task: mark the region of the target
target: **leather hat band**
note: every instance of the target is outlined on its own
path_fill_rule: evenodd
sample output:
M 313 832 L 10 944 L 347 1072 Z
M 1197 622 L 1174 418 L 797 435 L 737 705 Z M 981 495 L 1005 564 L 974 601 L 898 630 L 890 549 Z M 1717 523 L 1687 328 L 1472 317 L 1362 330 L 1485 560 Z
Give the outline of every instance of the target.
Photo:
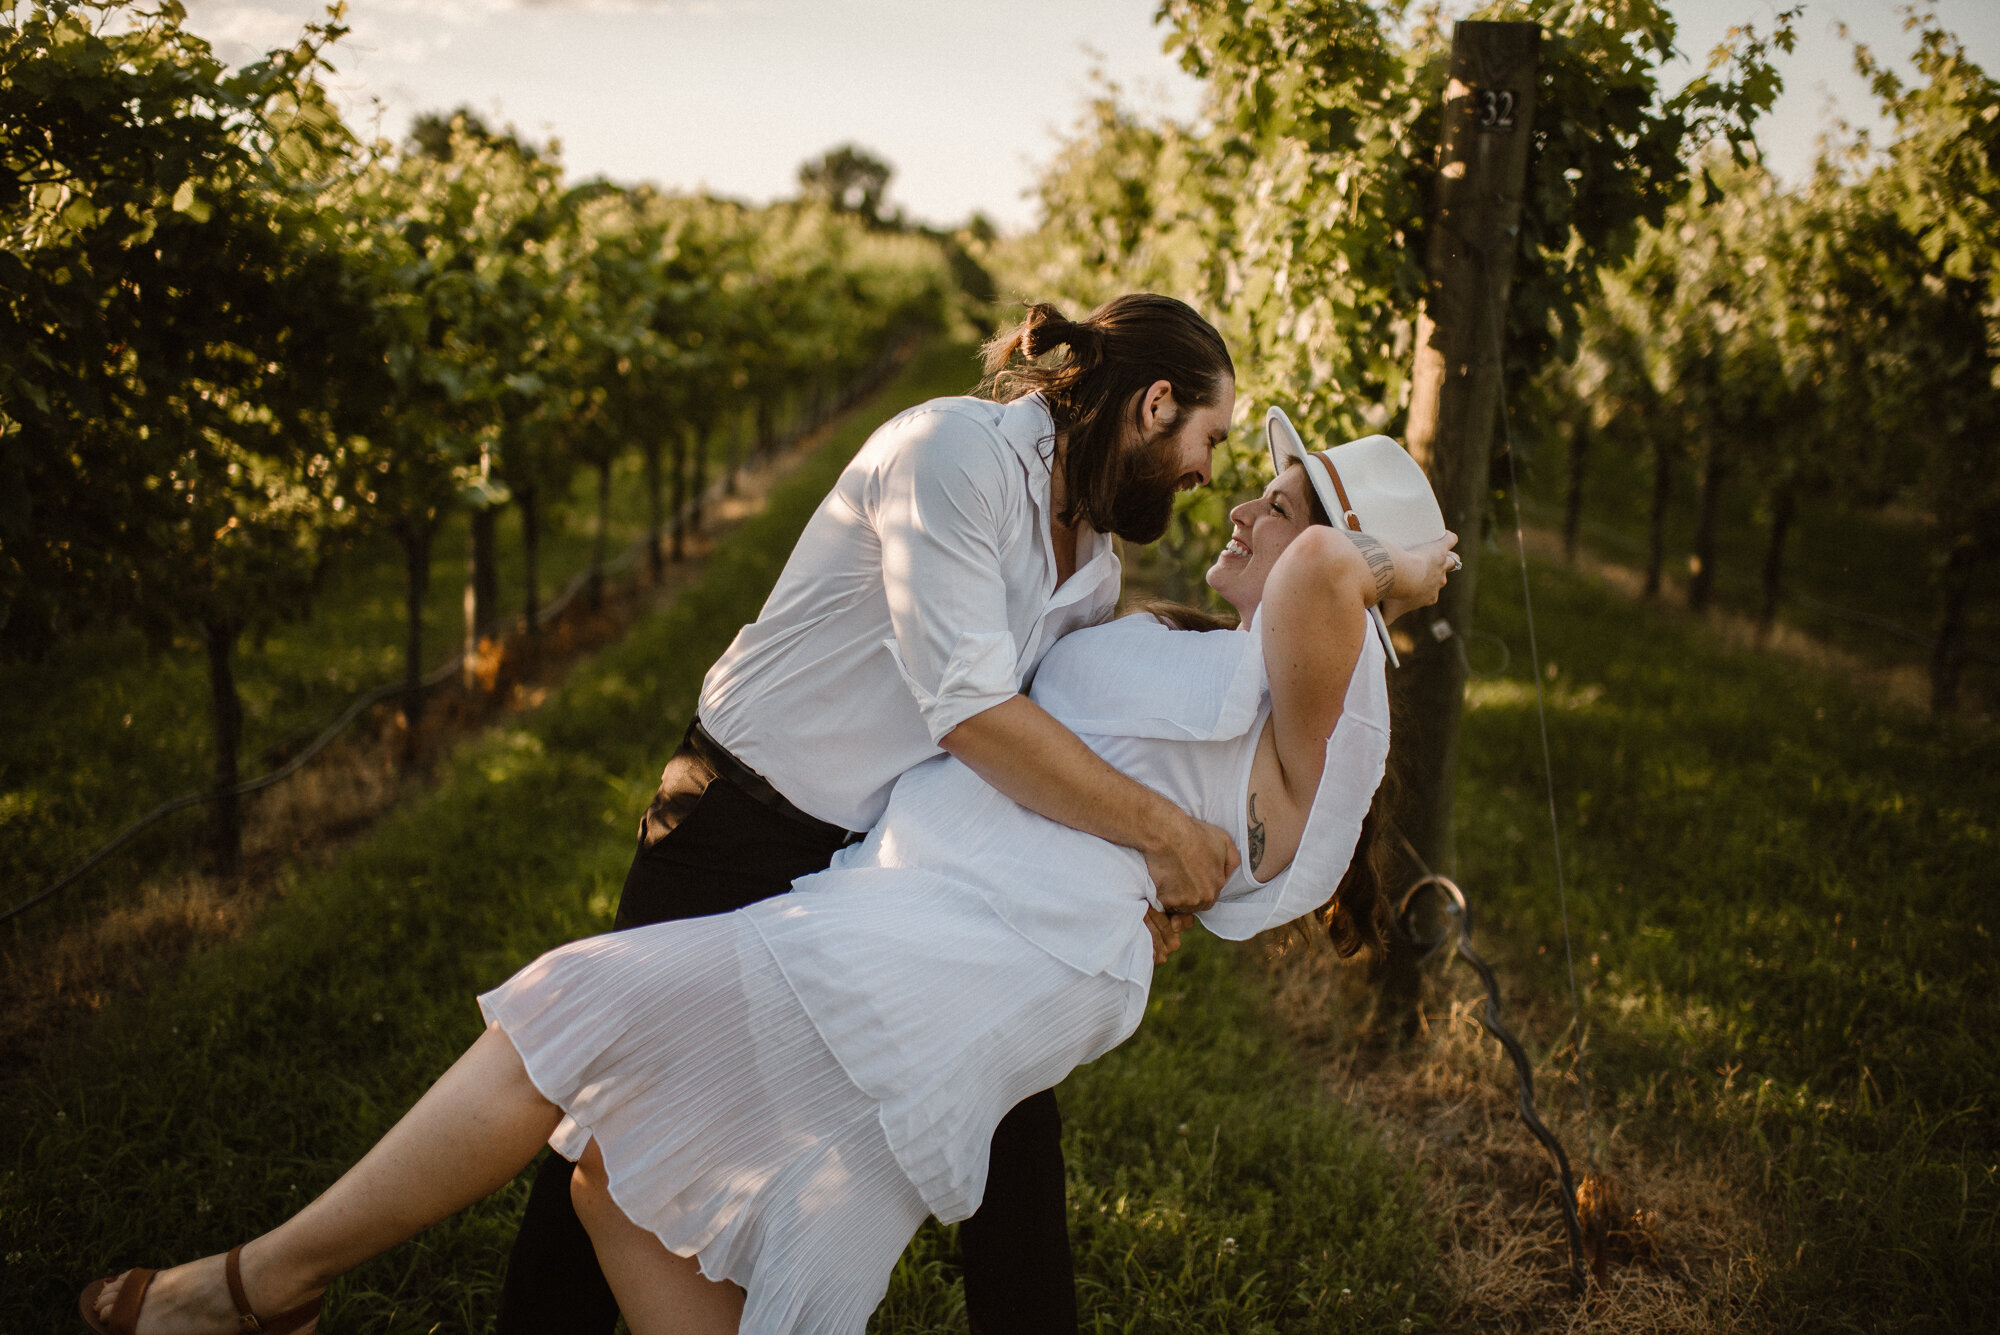
M 1359 518 L 1351 504 L 1337 469 L 1332 464 L 1323 454 L 1309 452 L 1303 457 L 1320 465 L 1329 479 L 1338 498 L 1345 523 L 1351 531 L 1360 532 L 1362 528 Z

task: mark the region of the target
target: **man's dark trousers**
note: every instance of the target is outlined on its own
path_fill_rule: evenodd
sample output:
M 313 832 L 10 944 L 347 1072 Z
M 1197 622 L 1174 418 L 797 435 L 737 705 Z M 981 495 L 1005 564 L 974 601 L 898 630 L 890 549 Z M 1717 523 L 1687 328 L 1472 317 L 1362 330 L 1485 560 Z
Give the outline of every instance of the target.
M 728 911 L 788 890 L 793 880 L 823 869 L 850 835 L 802 814 L 693 728 L 663 774 L 661 786 L 642 823 L 639 847 L 625 882 L 615 923 L 617 929 Z M 986 1192 L 980 1211 L 960 1226 L 968 1313 L 976 1335 L 1022 1335 L 1073 1332 L 1077 1325 L 1057 1106 L 1052 1091 L 1023 1100 L 998 1126 L 992 1146 Z M 571 1163 L 550 1153 L 540 1165 L 507 1268 L 496 1335 L 611 1335 L 618 1308 L 570 1199 Z

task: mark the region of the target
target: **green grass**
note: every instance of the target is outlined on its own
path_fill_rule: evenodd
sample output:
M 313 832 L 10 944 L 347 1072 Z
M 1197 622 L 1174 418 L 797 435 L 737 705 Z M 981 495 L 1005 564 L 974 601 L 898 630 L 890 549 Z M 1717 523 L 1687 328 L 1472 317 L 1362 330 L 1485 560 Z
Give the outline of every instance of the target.
M 1416 1167 L 1393 1160 L 1356 1114 L 1316 1093 L 1310 1073 L 1270 1020 L 1260 969 L 1244 967 L 1247 950 L 1195 934 L 1175 959 L 1157 971 L 1146 1020 L 1135 1038 L 1060 1086 L 1079 1300 L 1088 1332 L 1168 1332 L 1383 1331 L 1405 1320 L 1429 1330 L 1438 1287 L 1433 1225 L 1420 1211 Z M 930 1226 L 904 1260 L 872 1331 L 912 1335 L 965 1330 L 961 1296 L 949 1280 L 950 1231 Z
M 1958 1329 L 1990 1326 L 2000 1308 L 2000 1116 L 2000 971 L 1995 964 L 1994 852 L 2000 815 L 2000 742 L 1988 731 L 1891 710 L 1836 678 L 1769 655 L 1728 650 L 1692 619 L 1655 613 L 1557 565 L 1536 565 L 1533 590 L 1550 703 L 1549 729 L 1600 1132 L 1615 1122 L 1657 1146 L 1685 1142 L 1730 1157 L 1770 1215 L 1777 1240 L 1768 1314 L 1773 1329 Z M 1489 955 L 1512 962 L 1541 995 L 1563 997 L 1560 924 L 1518 575 L 1511 550 L 1486 562 L 1479 617 L 1513 649 L 1508 675 L 1476 684 L 1466 722 L 1458 807 L 1464 883 L 1487 911 Z
M 1852 510 L 1822 501 L 1802 501 L 1784 556 L 1780 617 L 1792 626 L 1876 662 L 1926 667 L 1940 612 L 1925 524 L 1892 511 Z M 1650 457 L 1628 455 L 1598 445 L 1590 456 L 1584 490 L 1582 546 L 1604 558 L 1643 570 L 1652 481 Z M 1716 599 L 1718 606 L 1753 618 L 1759 612 L 1768 523 L 1764 499 L 1751 479 L 1738 475 L 1726 482 L 1718 532 Z M 1966 683 L 1990 701 L 2000 694 L 2000 564 L 1988 563 L 1977 571 L 1968 610 Z M 1568 461 L 1561 444 L 1542 442 L 1525 451 L 1523 486 L 1532 519 L 1553 529 L 1560 527 Z M 1690 464 L 1680 465 L 1666 516 L 1665 572 L 1670 579 L 1686 580 L 1695 520 L 1697 482 Z M 1919 644 L 1875 626 L 1814 607 L 1791 596 L 1800 595 L 1902 626 L 1925 640 Z
M 162 801 L 208 787 L 214 773 L 206 659 L 199 642 L 187 638 L 155 651 L 130 630 L 79 635 L 36 664 L 0 664 L 0 909 L 20 901 L 87 855 L 129 821 Z M 379 534 L 335 561 L 308 618 L 274 627 L 260 645 L 248 635 L 240 643 L 236 666 L 245 715 L 242 773 L 253 778 L 318 733 L 360 693 L 401 678 L 405 620 L 401 549 Z M 203 816 L 198 809 L 170 818 L 15 930 L 38 930 L 99 911 L 102 896 L 126 894 L 135 876 L 190 854 Z M 467 558 L 466 521 L 461 514 L 447 521 L 434 543 L 424 620 L 426 667 L 448 659 L 464 641 L 462 600 Z M 541 543 L 542 604 L 588 566 L 595 517 L 594 472 L 580 472 L 566 504 L 549 508 Z M 614 473 L 609 550 L 614 554 L 644 534 L 646 499 L 637 455 L 624 459 Z M 510 505 L 499 520 L 500 616 L 512 619 L 526 605 L 519 511 Z
M 271 1225 L 330 1181 L 375 1138 L 478 1031 L 472 996 L 550 945 L 607 926 L 630 850 L 631 832 L 713 657 L 760 603 L 804 519 L 869 426 L 900 403 L 965 387 L 963 348 L 925 358 L 717 550 L 700 585 L 576 673 L 545 705 L 459 750 L 435 790 L 393 815 L 331 868 L 299 882 L 248 939 L 206 951 L 146 1000 L 122 1003 L 0 1091 L 0 1292 L 0 1331 L 63 1329 L 82 1281 L 124 1263 L 162 1263 L 218 1250 Z M 1256 993 L 1216 945 L 1162 974 L 1153 1029 L 1067 1089 L 1082 1295 L 1097 1330 L 1373 1329 L 1418 1307 L 1427 1241 L 1408 1170 L 1389 1163 L 1347 1113 L 1312 1097 L 1309 1076 L 1262 1026 Z M 342 1281 L 329 1301 L 327 1331 L 480 1330 L 492 1319 L 505 1252 L 525 1191 L 519 1183 Z M 952 1329 L 962 1300 L 950 1266 L 951 1232 L 931 1228 L 904 1263 L 878 1330 Z

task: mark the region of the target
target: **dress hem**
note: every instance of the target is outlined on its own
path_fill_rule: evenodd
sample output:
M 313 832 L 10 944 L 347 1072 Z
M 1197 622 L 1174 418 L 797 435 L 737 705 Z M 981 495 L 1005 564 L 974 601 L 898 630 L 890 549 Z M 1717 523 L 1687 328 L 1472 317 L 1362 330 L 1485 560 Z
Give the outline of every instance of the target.
M 702 1276 L 712 1282 L 729 1282 L 747 1291 L 748 1285 L 737 1276 L 711 1274 L 706 1253 L 708 1243 L 683 1252 L 654 1229 L 638 1223 L 626 1202 L 620 1198 L 620 1175 L 599 1141 L 600 1156 L 604 1158 L 607 1188 L 613 1203 L 632 1225 L 649 1233 L 669 1252 L 685 1259 L 695 1259 Z M 594 1129 L 561 1099 L 551 1094 L 543 1077 L 538 1075 L 496 1006 L 489 1003 L 488 994 L 482 994 L 477 999 L 480 1010 L 489 1023 L 499 1028 L 513 1047 L 531 1083 L 542 1097 L 563 1112 L 565 1119 L 584 1133 L 584 1144 L 597 1140 Z M 558 1146 L 553 1132 L 548 1141 L 550 1149 L 573 1164 L 578 1161 Z

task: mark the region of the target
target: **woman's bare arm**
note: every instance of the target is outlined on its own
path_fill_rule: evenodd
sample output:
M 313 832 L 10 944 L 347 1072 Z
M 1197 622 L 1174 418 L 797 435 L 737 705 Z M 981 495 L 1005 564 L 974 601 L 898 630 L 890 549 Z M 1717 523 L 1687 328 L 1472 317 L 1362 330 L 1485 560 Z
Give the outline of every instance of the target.
M 1349 682 L 1369 626 L 1364 613 L 1393 586 L 1393 554 L 1377 542 L 1366 552 L 1342 532 L 1316 525 L 1298 535 L 1271 570 L 1257 614 L 1272 701 L 1270 731 L 1282 793 L 1263 795 L 1264 806 L 1275 815 L 1278 804 L 1300 814 L 1309 807 L 1319 782 L 1327 742 L 1339 720 Z M 1389 567 L 1386 578 L 1376 567 Z
M 1252 873 L 1266 877 L 1290 860 L 1320 781 L 1328 741 L 1340 719 L 1351 678 L 1370 628 L 1365 612 L 1381 602 L 1401 610 L 1434 602 L 1446 577 L 1446 555 L 1457 540 L 1453 535 L 1408 551 L 1363 534 L 1316 525 L 1295 539 L 1272 569 L 1257 615 L 1272 698 L 1271 716 L 1252 771 L 1248 810 Z M 1259 852 L 1268 849 L 1270 856 L 1262 868 Z

